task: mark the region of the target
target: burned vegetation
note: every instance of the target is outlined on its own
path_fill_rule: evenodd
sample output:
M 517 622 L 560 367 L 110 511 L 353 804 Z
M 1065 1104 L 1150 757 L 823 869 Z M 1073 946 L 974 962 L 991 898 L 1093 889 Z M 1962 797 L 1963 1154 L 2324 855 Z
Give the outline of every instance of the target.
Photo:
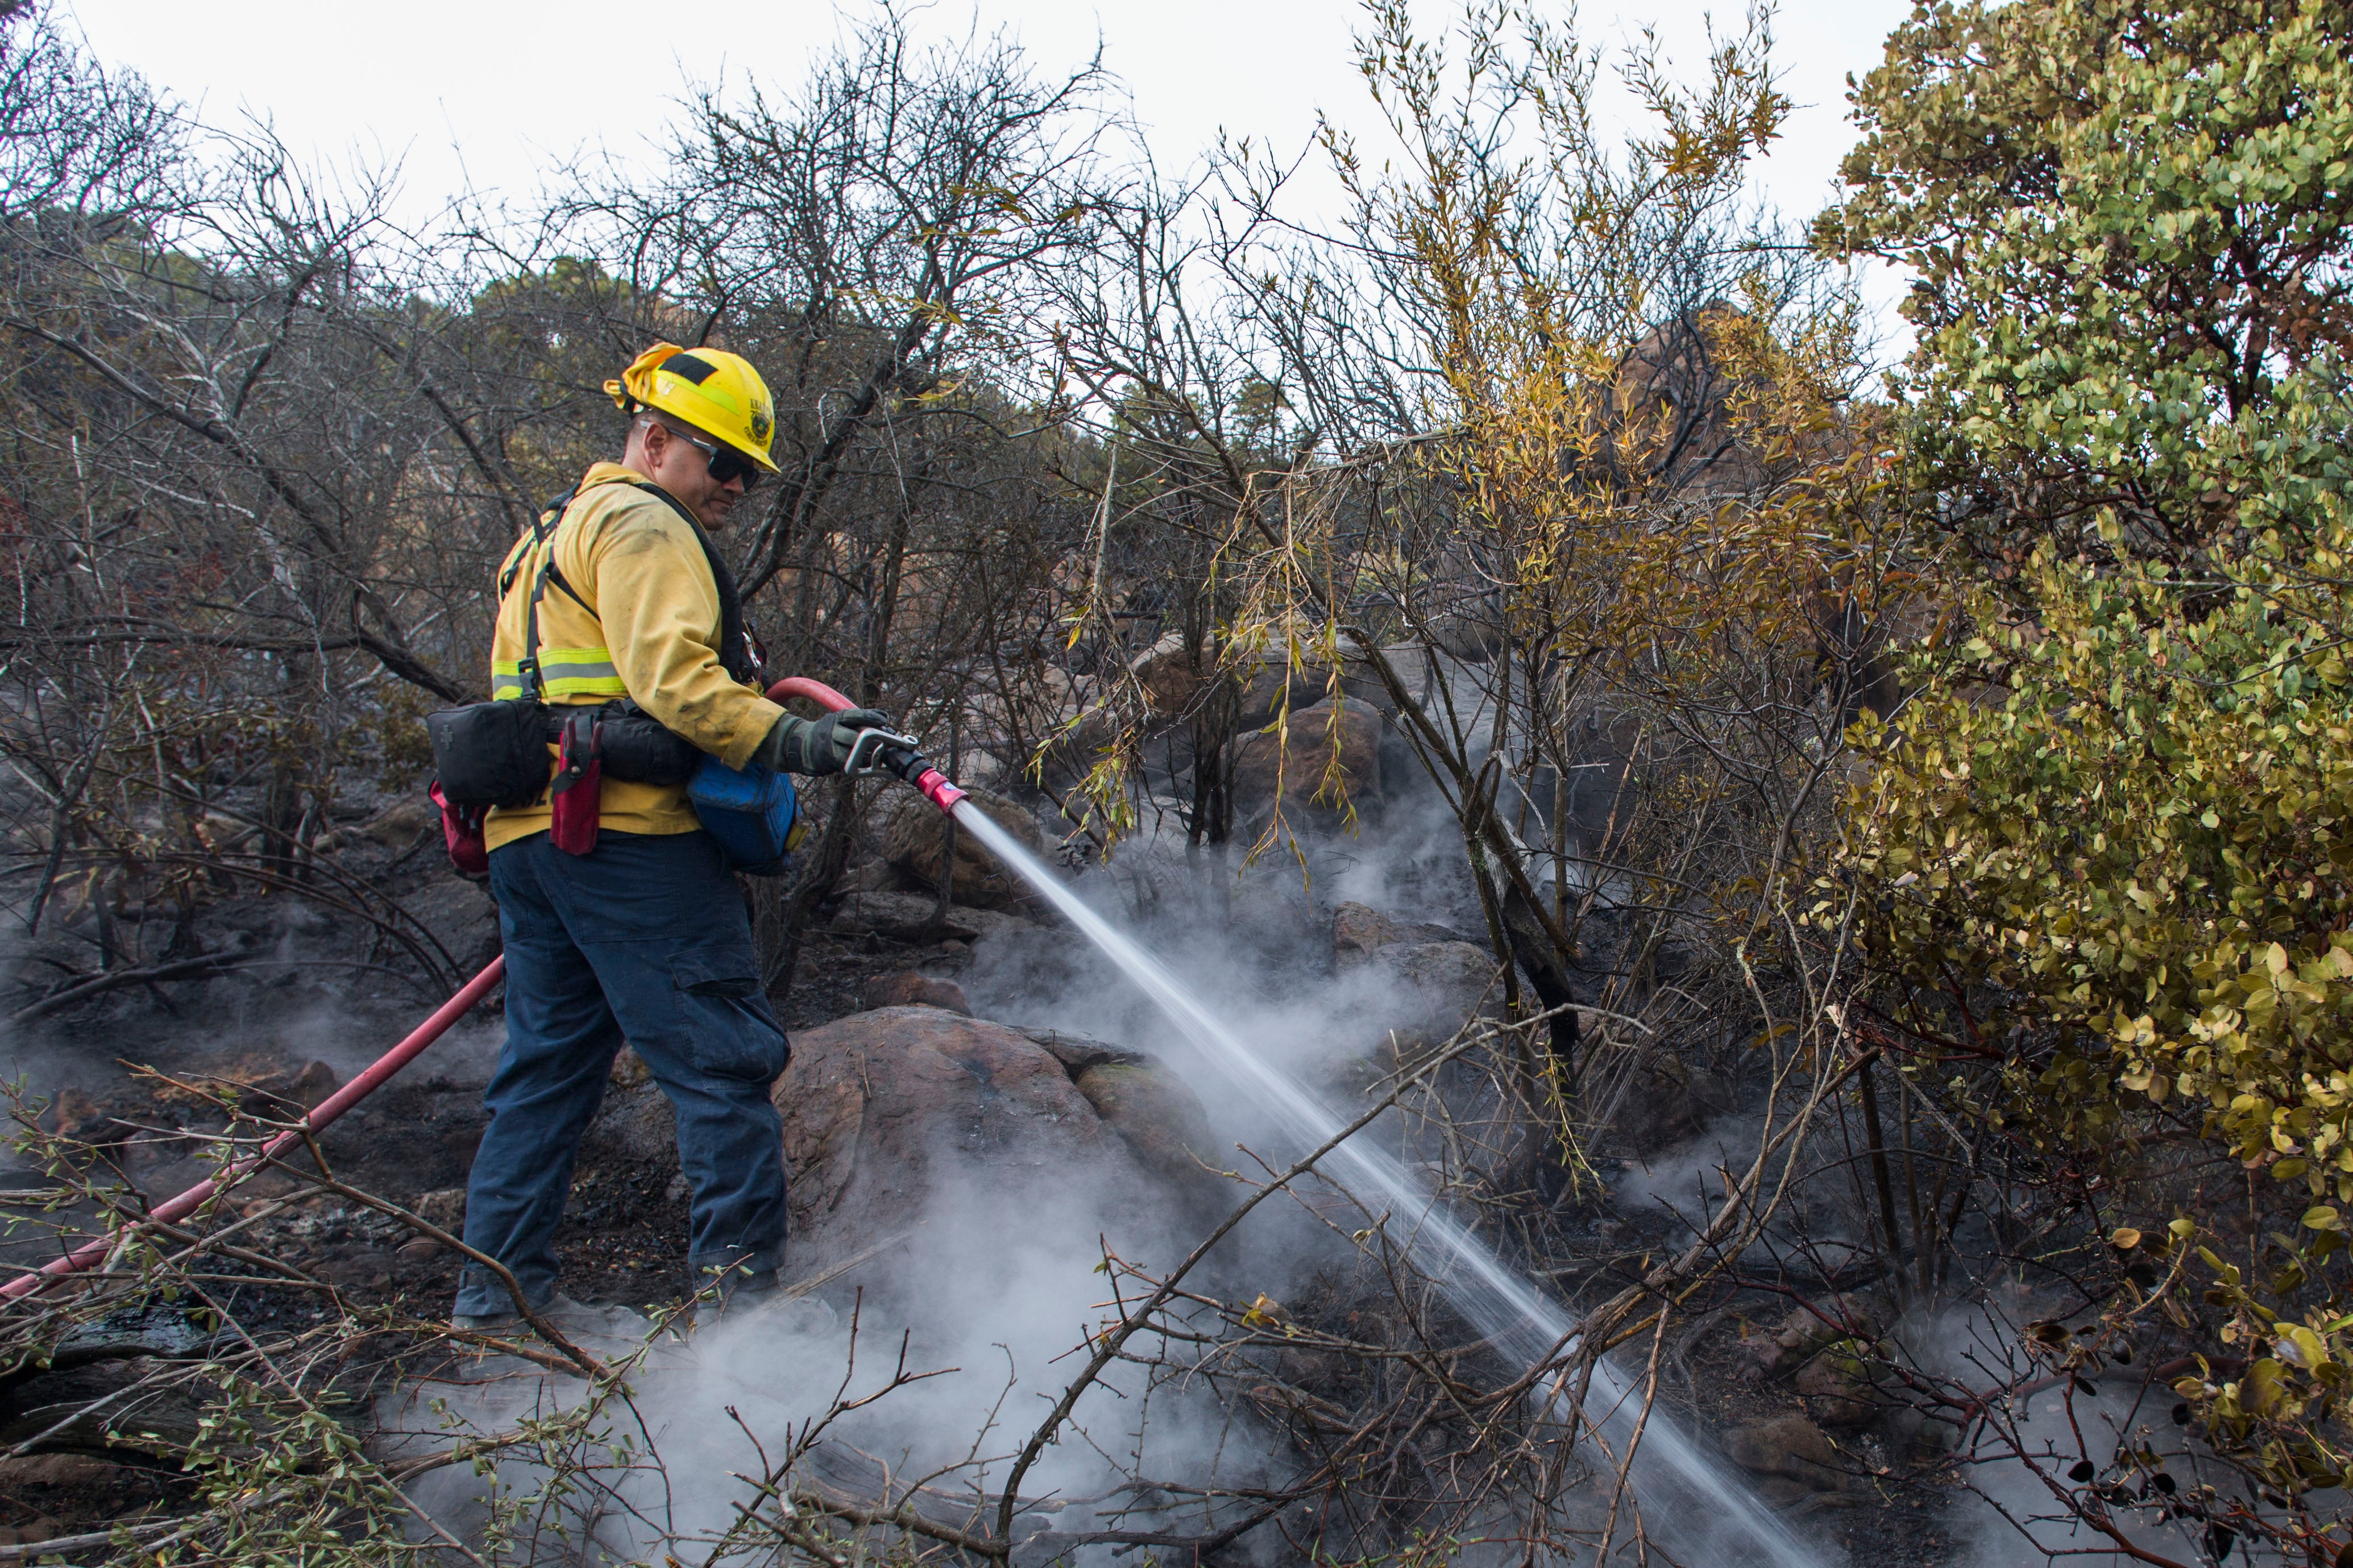
M 1229 153 L 1182 184 L 1154 174 L 1100 70 L 1050 79 L 1001 41 L 933 44 L 880 12 L 801 81 L 691 101 L 655 175 L 408 230 L 391 191 L 202 122 L 32 9 L 0 11 L 0 524 L 16 607 L 0 632 L 0 890 L 12 945 L 0 1365 L 0 1562 L 670 1563 L 1977 1563 L 2089 1552 L 2168 1564 L 2343 1560 L 2347 1132 L 2343 616 L 2348 25 L 2340 8 L 2179 5 L 2162 15 L 2023 0 L 1908 21 L 1861 85 L 1842 200 L 1798 237 L 1742 201 L 1785 112 L 1760 21 L 1684 80 L 1647 48 L 1604 64 L 1540 15 L 1474 6 L 1440 47 L 1381 5 L 1356 45 L 1396 146 L 1324 142 L 1346 202 L 1323 225 L 1294 221 L 1283 168 Z M 571 1180 L 563 1310 L 493 1334 L 450 1324 L 469 1169 L 501 1036 L 497 907 L 445 857 L 423 715 L 486 694 L 495 564 L 541 507 L 621 439 L 604 379 L 655 339 L 741 353 L 776 392 L 778 467 L 722 539 L 768 661 L 899 718 L 973 803 L 951 819 L 892 781 L 828 781 L 788 875 L 742 881 L 765 986 L 796 1050 L 777 1086 L 793 1226 L 781 1300 L 723 1313 L 687 1273 L 674 1111 L 631 1052 L 617 1058 Z M 1885 374 L 1842 261 L 1912 267 L 1910 357 Z M 368 1066 L 431 1014 L 447 1030 L 381 1085 Z M 1593 110 L 1605 68 L 1641 110 L 1622 139 Z

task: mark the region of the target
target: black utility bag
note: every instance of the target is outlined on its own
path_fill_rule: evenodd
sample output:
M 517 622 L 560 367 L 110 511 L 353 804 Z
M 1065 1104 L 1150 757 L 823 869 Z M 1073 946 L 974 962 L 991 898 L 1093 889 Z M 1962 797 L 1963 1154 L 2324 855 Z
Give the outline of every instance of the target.
M 538 610 L 554 570 L 553 539 L 574 496 L 569 492 L 549 506 L 555 523 L 546 526 L 544 513 L 532 521 L 534 538 L 546 550 L 529 600 L 523 656 L 518 663 L 523 695 L 438 710 L 426 718 L 439 790 L 447 807 L 475 811 L 530 806 L 547 792 L 553 773 L 547 747 L 558 721 L 544 700 L 538 658 L 540 647 Z M 512 588 L 512 578 L 500 584 L 501 597 Z
M 515 808 L 532 805 L 548 788 L 552 768 L 547 745 L 553 715 L 535 694 L 432 711 L 426 720 L 441 795 L 450 805 L 478 810 L 494 807 Z
M 604 775 L 618 780 L 664 786 L 682 785 L 691 778 L 703 753 L 688 741 L 669 730 L 629 698 L 605 702 L 596 711 L 596 733 Z
M 478 809 L 530 806 L 549 788 L 551 768 L 546 746 L 558 741 L 565 718 L 589 711 L 595 716 L 597 753 L 605 775 L 615 779 L 662 786 L 684 785 L 692 775 L 702 753 L 628 699 L 611 700 L 592 710 L 577 706 L 555 706 L 526 698 L 494 700 L 432 712 L 426 721 L 444 797 L 452 805 Z

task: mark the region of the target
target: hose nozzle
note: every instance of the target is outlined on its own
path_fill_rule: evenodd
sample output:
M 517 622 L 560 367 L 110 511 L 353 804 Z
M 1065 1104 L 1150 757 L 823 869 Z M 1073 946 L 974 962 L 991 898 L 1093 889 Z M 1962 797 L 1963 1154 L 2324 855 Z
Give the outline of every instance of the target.
M 852 778 L 886 771 L 908 779 L 904 759 L 921 760 L 914 750 L 918 742 L 910 737 L 878 729 L 858 731 L 841 772 Z
M 881 767 L 905 782 L 913 783 L 923 771 L 930 765 L 927 759 L 912 743 L 888 751 L 881 759 Z
M 966 798 L 966 792 L 950 780 L 919 752 L 911 749 L 891 758 L 892 771 L 922 793 L 943 813 L 952 815 L 956 805 Z
M 944 813 L 951 814 L 966 794 L 941 773 L 922 754 L 913 738 L 877 730 L 861 731 L 843 770 L 852 777 L 886 771 L 913 784 Z M 767 689 L 770 700 L 780 703 L 789 697 L 804 697 L 837 712 L 855 706 L 849 698 L 820 682 L 807 678 L 792 677 L 777 681 Z

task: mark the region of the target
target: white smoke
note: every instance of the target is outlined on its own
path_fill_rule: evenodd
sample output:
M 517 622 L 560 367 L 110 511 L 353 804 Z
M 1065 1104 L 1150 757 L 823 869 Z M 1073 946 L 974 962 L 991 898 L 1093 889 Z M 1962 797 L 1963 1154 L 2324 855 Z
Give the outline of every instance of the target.
M 994 1517 L 969 1517 L 978 1497 L 1002 1488 L 1010 1462 L 1085 1364 L 1092 1339 L 1119 1319 L 1114 1289 L 1134 1301 L 1148 1289 L 1103 1268 L 1106 1251 L 1163 1269 L 1182 1242 L 1130 1204 L 1103 1202 L 1107 1172 L 1074 1171 L 1010 1206 L 986 1187 L 943 1185 L 900 1244 L 818 1295 L 765 1311 L 715 1318 L 684 1339 L 659 1338 L 630 1380 L 627 1405 L 612 1411 L 610 1441 L 634 1446 L 628 1468 L 606 1477 L 613 1494 L 603 1510 L 564 1509 L 563 1554 L 591 1538 L 617 1561 L 654 1560 L 681 1541 L 707 1541 L 760 1501 L 752 1481 L 840 1402 L 865 1406 L 841 1414 L 788 1483 L 864 1503 L 898 1502 L 920 1483 L 922 1512 L 944 1523 L 993 1531 Z M 1067 1425 L 1021 1484 L 1022 1497 L 1049 1503 L 1022 1527 L 1065 1534 L 1098 1528 L 1200 1531 L 1210 1512 L 1196 1502 L 1139 1520 L 1112 1517 L 1135 1505 L 1142 1480 L 1208 1488 L 1263 1483 L 1264 1433 L 1238 1419 L 1217 1379 L 1155 1379 L 1149 1368 L 1121 1361 L 1079 1400 Z M 393 1459 L 499 1430 L 585 1397 L 585 1384 L 509 1358 L 406 1387 L 380 1408 L 379 1447 Z M 485 1482 L 454 1466 L 422 1478 L 412 1493 L 420 1508 L 462 1537 L 485 1526 Z M 591 1350 L 625 1354 L 651 1326 L 622 1309 L 607 1310 Z M 522 1455 L 496 1467 L 495 1485 L 525 1495 L 546 1481 L 547 1467 Z M 1138 1358 L 1167 1349 L 1148 1333 L 1130 1342 Z M 890 1388 L 902 1369 L 918 1379 Z
M 754 1496 L 746 1477 L 840 1396 L 855 1403 L 881 1388 L 900 1363 L 928 1375 L 839 1419 L 818 1462 L 818 1479 L 855 1493 L 935 1475 L 926 1511 L 951 1514 L 964 1490 L 1002 1486 L 1007 1464 L 1084 1363 L 1086 1345 L 1142 1289 L 1104 1270 L 1105 1250 L 1157 1274 L 1180 1258 L 1198 1236 L 1133 1203 L 1103 1172 L 1071 1171 L 1012 1200 L 979 1169 L 969 1183 L 941 1182 L 902 1242 L 799 1308 L 749 1324 L 720 1321 L 653 1354 L 632 1382 L 628 1422 L 660 1466 L 631 1472 L 621 1498 L 593 1528 L 608 1550 L 641 1556 L 659 1537 L 722 1530 Z M 1381 964 L 1329 973 L 1330 908 L 1302 885 L 1295 865 L 1269 864 L 1240 878 L 1223 921 L 1178 902 L 1168 888 L 1187 874 L 1135 847 L 1080 885 L 1124 922 L 1146 907 L 1155 952 L 1239 1022 L 1250 1048 L 1282 1070 L 1318 1077 L 1353 1060 L 1380 1065 L 1387 1028 L 1429 1004 Z M 1097 1499 L 1039 1516 L 1058 1537 L 1100 1529 L 1197 1533 L 1234 1508 L 1138 1488 L 1139 1479 L 1202 1489 L 1264 1484 L 1271 1431 L 1236 1410 L 1231 1392 L 1215 1376 L 1155 1378 L 1124 1361 L 1084 1396 L 1021 1489 L 1025 1498 Z M 1219 1143 L 1204 1154 L 1247 1178 L 1262 1179 L 1302 1152 L 1265 1106 L 1201 1063 L 1155 1005 L 1060 926 L 988 937 L 963 981 L 978 1016 L 1150 1050 L 1179 1071 L 1203 1098 Z M 1262 1206 L 1191 1284 L 1239 1302 L 1291 1296 L 1314 1271 L 1354 1259 L 1344 1237 L 1365 1220 L 1351 1209 L 1338 1230 L 1316 1217 L 1333 1200 L 1314 1187 Z M 416 1384 L 380 1410 L 389 1458 L 441 1444 L 433 1402 L 475 1434 L 503 1429 L 534 1410 L 583 1396 L 580 1383 L 514 1363 L 470 1372 L 464 1383 Z M 484 1522 L 482 1483 L 455 1468 L 419 1480 L 417 1504 L 460 1535 Z M 500 1484 L 528 1491 L 545 1469 L 522 1461 L 504 1466 Z M 633 1323 L 617 1312 L 607 1349 L 624 1349 Z M 1142 1358 L 1166 1348 L 1145 1334 L 1129 1347 Z M 1222 1184 L 1231 1203 L 1250 1191 L 1239 1178 Z M 1400 920 L 1429 919 L 1426 907 L 1394 909 Z M 1375 861 L 1365 856 L 1354 868 L 1362 889 Z M 856 1313 L 855 1373 L 844 1388 Z
M 2145 1364 L 2114 1364 L 2084 1370 L 2080 1383 L 2023 1352 L 2024 1324 L 2050 1308 L 2013 1282 L 1997 1282 L 1978 1300 L 1925 1318 L 1916 1313 L 1897 1325 L 1895 1335 L 1919 1370 L 1975 1390 L 2019 1389 L 1989 1399 L 1987 1415 L 1955 1436 L 1954 1475 L 1968 1489 L 1935 1525 L 1951 1535 L 1952 1561 L 1977 1568 L 2049 1561 L 2119 1564 L 2137 1560 L 2082 1517 L 2089 1488 L 2123 1481 L 2130 1494 L 2143 1494 L 2142 1473 L 2119 1461 L 2135 1451 L 2154 1454 L 2183 1498 L 2210 1483 L 2230 1497 L 2240 1491 L 2227 1473 L 2213 1466 L 2171 1416 L 2179 1396 Z M 2168 1520 L 2158 1508 L 2090 1499 L 2090 1510 L 2102 1515 L 2135 1548 L 2164 1562 L 2213 1562 L 2203 1521 L 2185 1516 Z

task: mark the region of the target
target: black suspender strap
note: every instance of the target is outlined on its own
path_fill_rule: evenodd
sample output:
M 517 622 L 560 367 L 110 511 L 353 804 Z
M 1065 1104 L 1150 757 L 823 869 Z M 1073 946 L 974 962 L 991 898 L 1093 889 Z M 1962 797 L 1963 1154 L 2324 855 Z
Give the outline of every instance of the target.
M 543 689 L 540 666 L 539 605 L 546 589 L 554 552 L 553 542 L 543 542 L 544 555 L 527 605 L 527 626 L 522 657 L 518 662 L 518 672 L 522 681 L 524 699 L 534 703 L 543 701 Z
M 723 669 L 737 681 L 756 682 L 761 673 L 761 663 L 745 631 L 740 592 L 731 570 L 698 519 L 678 499 L 650 481 L 628 480 L 636 488 L 659 499 L 688 524 L 702 550 L 720 600 L 721 615 L 717 649 Z M 533 521 L 533 548 L 542 553 L 528 603 L 523 656 L 517 663 L 526 699 L 543 701 L 543 684 L 540 665 L 539 606 L 551 583 L 593 616 L 597 613 L 564 577 L 554 562 L 556 535 L 578 492 L 575 489 L 554 499 Z M 527 551 L 502 577 L 499 584 L 502 599 L 532 552 Z
M 575 489 L 554 499 L 532 521 L 534 549 L 543 554 L 527 606 L 526 633 L 518 668 L 525 700 L 536 703 L 543 700 L 543 684 L 540 664 L 539 605 L 553 574 L 561 585 L 561 574 L 554 571 L 554 539 L 566 511 L 578 492 Z M 501 597 L 512 587 L 512 572 L 501 584 Z
M 760 661 L 754 653 L 745 628 L 740 593 L 731 570 L 698 519 L 685 505 L 657 484 L 632 480 L 639 489 L 659 498 L 690 526 L 710 568 L 722 607 L 717 649 L 723 669 L 739 682 L 756 682 L 762 673 Z
M 539 605 L 551 582 L 594 617 L 596 611 L 565 579 L 554 561 L 555 542 L 564 520 L 578 493 L 576 489 L 554 497 L 533 521 L 533 549 L 543 553 L 527 607 L 526 634 L 522 657 L 517 661 L 526 700 L 543 701 L 543 683 L 540 664 Z M 514 576 L 531 552 L 527 550 L 499 584 L 501 598 L 512 588 Z

